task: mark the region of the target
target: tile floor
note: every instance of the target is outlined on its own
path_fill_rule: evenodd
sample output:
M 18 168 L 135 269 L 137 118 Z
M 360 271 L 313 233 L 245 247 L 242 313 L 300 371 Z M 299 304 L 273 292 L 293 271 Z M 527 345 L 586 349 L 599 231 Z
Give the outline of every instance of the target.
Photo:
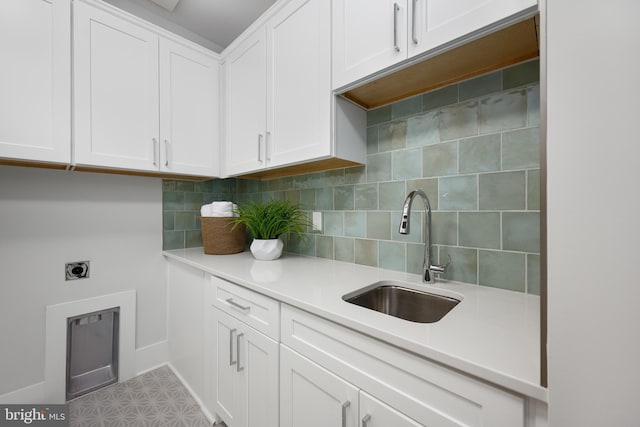
M 125 382 L 111 385 L 75 399 L 69 403 L 70 427 L 153 427 L 157 426 L 182 427 L 207 427 L 211 425 L 192 396 L 169 367 L 164 366 L 131 379 Z

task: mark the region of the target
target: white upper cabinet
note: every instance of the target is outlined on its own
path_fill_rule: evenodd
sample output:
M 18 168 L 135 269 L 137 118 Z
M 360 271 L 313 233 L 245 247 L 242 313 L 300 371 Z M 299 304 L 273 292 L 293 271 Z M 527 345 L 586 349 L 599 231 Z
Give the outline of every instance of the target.
M 160 38 L 160 143 L 162 147 L 160 151 L 160 171 L 196 175 L 219 176 L 219 78 L 219 64 L 215 58 L 175 42 Z
M 266 72 L 267 66 L 266 33 L 263 25 L 232 51 L 222 65 L 226 83 L 225 91 L 226 109 L 226 142 L 225 147 L 226 157 L 226 173 L 232 175 L 261 169 L 265 167 L 266 108 L 267 84 Z
M 1 0 L 0 5 L 0 50 L 4 64 L 0 68 L 0 158 L 31 160 L 45 162 L 69 163 L 71 150 L 71 62 L 70 0 L 47 1 L 43 0 Z
M 76 164 L 124 169 L 214 176 L 218 175 L 218 66 L 214 57 L 160 36 L 152 28 L 130 18 L 83 2 L 74 2 L 74 108 L 75 118 L 74 151 Z
M 74 93 L 75 131 L 74 135 L 75 159 L 76 164 L 153 171 L 158 170 L 159 119 L 158 35 L 131 22 L 80 2 L 74 2 Z
M 416 55 L 444 46 L 453 41 L 533 8 L 538 4 L 535 0 L 333 0 L 333 88 L 337 89 Z
M 472 0 L 409 0 L 409 22 L 408 53 L 409 57 L 419 54 L 444 45 L 449 42 L 484 28 L 537 5 L 537 0 L 486 0 L 482 1 Z
M 268 81 L 267 112 L 266 159 L 269 165 L 273 167 L 331 155 L 331 46 L 330 42 L 331 14 L 331 3 L 326 0 L 293 0 L 267 22 L 267 38 L 269 52 L 267 73 Z
M 407 8 L 407 0 L 333 0 L 333 88 L 340 87 L 367 75 L 397 63 L 407 58 L 406 30 Z
M 225 53 L 223 72 L 225 82 L 225 135 L 224 142 L 226 174 L 237 175 L 336 157 L 354 163 L 364 163 L 366 154 L 366 139 L 364 133 L 348 130 L 363 130 L 366 126 L 365 112 L 355 106 L 339 105 L 340 101 L 334 101 L 331 89 L 331 2 L 326 0 L 291 0 L 266 19 L 264 24 Z

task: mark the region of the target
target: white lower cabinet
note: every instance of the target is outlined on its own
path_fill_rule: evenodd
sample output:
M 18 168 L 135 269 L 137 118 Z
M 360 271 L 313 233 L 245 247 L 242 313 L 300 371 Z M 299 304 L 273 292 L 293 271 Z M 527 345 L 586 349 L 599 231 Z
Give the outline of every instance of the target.
M 230 427 L 415 427 L 533 427 L 546 426 L 546 405 L 433 362 L 236 284 L 175 262 L 169 262 L 169 361 L 215 418 Z
M 278 427 L 278 373 L 279 347 L 277 341 L 258 331 L 240 319 L 244 316 L 259 309 L 250 301 L 252 292 L 240 289 L 244 295 L 248 295 L 247 301 L 237 302 L 231 298 L 232 302 L 245 308 L 239 309 L 237 318 L 223 311 L 212 304 L 208 305 L 208 322 L 212 345 L 208 358 L 211 386 L 209 406 L 228 427 Z M 212 278 L 214 295 L 220 291 L 216 284 L 217 279 Z M 227 288 L 240 288 L 235 285 L 225 282 Z M 209 301 L 217 301 L 213 296 Z M 246 317 L 250 323 L 252 317 Z
M 327 370 L 282 344 L 281 349 L 281 394 L 280 399 L 281 427 L 293 427 L 300 426 L 311 427 L 342 426 L 383 427 L 417 427 L 422 425 Z
M 296 427 L 300 426 L 311 427 L 353 427 L 357 426 L 358 412 L 358 389 L 352 385 L 306 358 L 293 351 L 285 346 L 281 346 L 280 370 L 280 406 L 281 420 L 280 427 Z
M 281 305 L 281 426 L 286 427 L 313 425 L 317 411 L 327 412 L 330 421 L 318 425 L 341 427 L 348 426 L 388 426 L 471 427 L 521 427 L 525 425 L 525 402 L 524 398 L 441 366 L 290 306 Z M 354 390 L 359 391 L 359 399 L 354 398 Z M 348 402 L 344 411 L 339 410 Z M 304 420 L 305 412 L 310 419 Z
M 188 387 L 196 396 L 199 401 L 203 401 L 206 391 L 202 373 L 205 364 L 203 339 L 204 311 L 203 298 L 205 286 L 205 275 L 203 271 L 183 264 L 179 262 L 169 261 L 167 266 L 168 286 L 168 320 L 167 324 L 168 336 L 168 361 Z
M 384 427 L 388 426 L 401 427 L 417 427 L 422 425 L 382 402 L 364 391 L 360 391 L 359 407 L 361 427 Z

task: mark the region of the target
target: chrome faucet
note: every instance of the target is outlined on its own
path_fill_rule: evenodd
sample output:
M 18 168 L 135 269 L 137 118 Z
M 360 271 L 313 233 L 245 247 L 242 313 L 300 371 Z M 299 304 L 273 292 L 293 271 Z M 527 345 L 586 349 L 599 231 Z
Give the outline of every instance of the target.
M 425 219 L 424 234 L 425 248 L 423 264 L 423 283 L 435 283 L 435 274 L 439 274 L 444 273 L 451 261 L 450 255 L 446 265 L 432 265 L 430 253 L 431 251 L 431 209 L 429 200 L 427 196 L 423 191 L 418 189 L 410 192 L 404 201 L 401 221 L 399 229 L 399 234 L 409 234 L 410 230 L 410 215 L 412 203 L 415 196 L 420 196 L 424 202 L 425 208 Z

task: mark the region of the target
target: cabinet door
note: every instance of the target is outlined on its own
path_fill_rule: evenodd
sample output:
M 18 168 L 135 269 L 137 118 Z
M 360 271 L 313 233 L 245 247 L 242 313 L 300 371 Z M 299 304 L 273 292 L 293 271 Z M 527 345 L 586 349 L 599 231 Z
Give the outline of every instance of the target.
M 375 398 L 364 391 L 360 391 L 360 420 L 362 427 L 386 427 L 390 426 L 399 427 L 420 427 L 424 425 L 415 421 Z
M 278 427 L 279 416 L 278 397 L 279 347 L 277 342 L 258 332 L 249 326 L 243 325 L 241 332 L 237 335 L 236 344 L 238 362 L 236 366 L 242 386 L 240 403 L 241 407 L 242 421 L 239 425 L 246 427 Z
M 71 119 L 70 115 L 71 107 L 70 51 L 71 47 L 70 16 L 70 0 L 49 1 L 43 0 L 1 0 L 0 5 L 0 50 L 4 64 L 0 68 L 0 157 L 64 163 L 70 162 L 71 144 Z
M 74 92 L 75 130 L 74 139 L 75 163 L 80 164 L 143 170 L 158 170 L 157 152 L 159 143 L 158 60 L 158 37 L 152 32 L 124 19 L 83 3 L 74 1 Z
M 471 0 L 409 0 L 409 37 L 408 48 L 410 57 L 446 44 L 460 37 L 465 36 L 536 5 L 536 0 L 487 0 L 483 1 Z
M 267 91 L 266 84 L 266 38 L 265 28 L 261 27 L 247 39 L 230 53 L 223 66 L 226 83 L 224 96 L 226 105 L 225 158 L 226 174 L 239 174 L 257 170 L 265 167 L 266 98 Z
M 331 2 L 326 0 L 293 0 L 267 22 L 267 37 L 269 47 L 267 129 L 267 162 L 270 167 L 286 165 L 331 155 L 331 46 L 330 42 L 331 28 Z
M 206 392 L 202 374 L 204 367 L 204 346 L 203 339 L 205 316 L 202 306 L 205 282 L 204 272 L 176 261 L 169 260 L 167 272 L 168 280 L 167 291 L 168 307 L 167 314 L 168 360 L 192 390 L 199 396 L 203 396 Z
M 212 176 L 219 176 L 219 142 L 218 107 L 219 97 L 218 88 L 219 72 L 217 60 L 208 55 L 167 39 L 160 39 L 160 170 L 168 172 Z
M 406 28 L 407 12 L 407 0 L 333 0 L 333 89 L 338 88 L 392 65 L 407 58 L 407 32 Z
M 211 320 L 214 326 L 213 331 L 215 338 L 215 348 L 213 397 L 214 402 L 213 406 L 216 413 L 229 427 L 241 425 L 241 412 L 239 405 L 241 394 L 241 385 L 237 373 L 238 356 L 236 347 L 236 343 L 239 332 L 238 330 L 240 322 L 216 308 L 210 308 Z
M 340 378 L 285 346 L 280 345 L 280 397 L 281 427 L 356 427 L 358 423 L 358 389 Z

